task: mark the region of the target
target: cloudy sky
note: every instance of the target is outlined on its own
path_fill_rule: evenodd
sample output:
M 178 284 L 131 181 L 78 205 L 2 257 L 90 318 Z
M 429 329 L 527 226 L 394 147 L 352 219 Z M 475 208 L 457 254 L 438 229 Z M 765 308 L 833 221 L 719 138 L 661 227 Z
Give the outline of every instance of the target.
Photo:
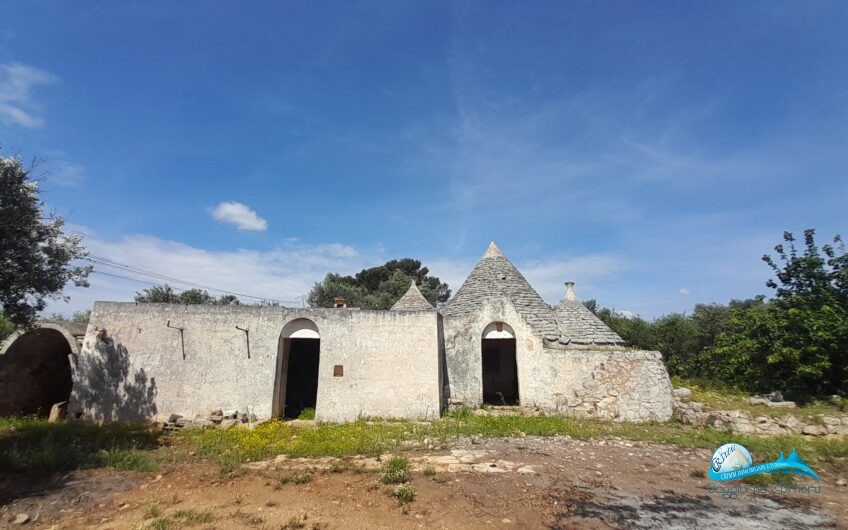
M 98 264 L 89 289 L 69 289 L 70 301 L 51 304 L 50 311 L 82 310 L 98 299 L 127 300 L 146 286 L 130 269 L 150 271 L 188 282 L 294 304 L 328 271 L 351 273 L 399 256 L 419 258 L 456 289 L 491 240 L 495 240 L 549 303 L 563 295 L 563 281 L 574 279 L 578 296 L 648 317 L 689 309 L 696 302 L 722 301 L 764 293 L 769 270 L 759 259 L 788 231 L 816 228 L 822 241 L 848 229 L 848 8 L 845 2 L 361 2 L 136 2 L 130 3 L 2 2 L 0 6 L 0 143 L 3 154 L 47 158 L 41 166 L 43 199 L 84 236 L 92 255 L 127 267 Z

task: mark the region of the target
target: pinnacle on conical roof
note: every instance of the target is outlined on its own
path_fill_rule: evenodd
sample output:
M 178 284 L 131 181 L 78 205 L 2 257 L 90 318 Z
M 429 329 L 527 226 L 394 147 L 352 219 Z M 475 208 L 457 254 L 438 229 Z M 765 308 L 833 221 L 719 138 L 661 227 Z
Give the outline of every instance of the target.
M 574 281 L 568 281 L 566 294 L 555 309 L 559 330 L 563 339 L 570 343 L 581 344 L 623 344 L 623 339 L 580 302 L 573 291 Z
M 445 306 L 442 311 L 447 316 L 463 316 L 478 311 L 486 299 L 506 299 L 510 301 L 532 329 L 541 336 L 550 340 L 556 340 L 559 336 L 555 315 L 549 305 L 545 303 L 539 295 L 516 268 L 501 251 L 493 241 L 454 296 Z
M 429 302 L 421 293 L 417 287 L 416 283 L 413 279 L 409 288 L 406 292 L 391 308 L 391 310 L 435 310 Z
M 491 241 L 487 249 L 482 258 L 491 257 L 505 257 L 501 250 L 497 245 L 495 241 Z

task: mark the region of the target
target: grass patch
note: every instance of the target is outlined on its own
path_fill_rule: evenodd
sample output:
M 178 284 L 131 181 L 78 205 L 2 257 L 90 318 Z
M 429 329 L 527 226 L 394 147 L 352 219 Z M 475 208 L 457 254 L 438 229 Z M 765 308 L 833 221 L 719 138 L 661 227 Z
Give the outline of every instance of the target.
M 156 501 L 149 501 L 145 507 L 143 513 L 144 520 L 152 519 L 145 528 L 153 530 L 167 530 L 187 526 L 194 526 L 211 523 L 216 519 L 211 512 L 206 510 L 186 509 L 180 509 L 166 515 L 162 515 L 162 509 Z
M 44 419 L 33 417 L 0 418 L 0 472 L 20 471 L 39 472 L 67 471 L 77 469 L 109 467 L 122 470 L 155 471 L 160 462 L 151 451 L 159 446 L 159 435 L 143 424 L 112 423 L 101 426 L 80 421 L 49 423 Z
M 187 525 L 197 525 L 210 523 L 214 521 L 214 515 L 209 511 L 200 511 L 193 509 L 182 509 L 174 512 L 169 516 L 173 519 L 179 521 Z
M 180 431 L 173 436 L 175 441 L 192 445 L 198 456 L 214 458 L 220 462 L 224 471 L 234 471 L 242 462 L 259 460 L 285 453 L 292 458 L 303 457 L 366 455 L 376 455 L 393 450 L 404 437 L 408 426 L 403 422 L 369 424 L 366 420 L 343 424 L 322 424 L 312 427 L 293 427 L 283 422 L 271 421 L 259 425 L 252 430 L 241 429 L 227 430 L 192 430 Z
M 757 462 L 769 461 L 778 457 L 781 451 L 790 452 L 793 446 L 810 465 L 827 463 L 843 467 L 848 460 L 848 440 L 841 438 L 820 438 L 795 435 L 760 437 L 680 424 L 676 422 L 639 424 L 608 422 L 560 416 L 477 416 L 467 411 L 460 411 L 428 424 L 399 421 L 361 421 L 344 424 L 322 424 L 312 427 L 292 427 L 282 422 L 271 421 L 258 426 L 253 430 L 193 430 L 174 433 L 175 442 L 189 445 L 198 455 L 217 459 L 223 469 L 234 470 L 243 462 L 268 458 L 281 454 L 296 457 L 346 456 L 359 454 L 376 455 L 400 451 L 402 442 L 410 440 L 420 441 L 427 437 L 446 443 L 457 437 L 501 437 L 526 435 L 539 436 L 566 435 L 579 440 L 607 437 L 615 437 L 687 447 L 714 449 L 725 443 L 734 442 L 742 444 L 753 453 Z
M 304 408 L 299 414 L 297 419 L 302 420 L 315 420 L 315 408 Z
M 791 414 L 798 416 L 812 415 L 839 416 L 845 416 L 845 407 L 841 402 L 837 404 L 824 401 L 816 400 L 798 404 L 798 408 L 775 408 L 764 405 L 753 405 L 748 402 L 750 394 L 734 387 L 718 385 L 714 383 L 705 381 L 679 378 L 675 377 L 672 381 L 675 387 L 682 387 L 689 388 L 692 392 L 691 400 L 702 403 L 714 410 L 740 410 L 755 416 L 782 417 Z
M 432 466 L 426 466 L 422 471 L 423 475 L 427 477 L 431 477 L 436 475 L 436 471 L 434 467 Z
M 160 517 L 150 522 L 146 528 L 153 530 L 168 530 L 174 527 L 174 522 L 170 519 L 166 517 Z
M 162 510 L 158 502 L 154 500 L 150 500 L 145 502 L 142 512 L 142 516 L 144 520 L 160 517 L 162 514 Z
M 741 443 L 751 451 L 757 463 L 773 460 L 783 451 L 788 454 L 794 447 L 805 461 L 813 466 L 825 463 L 848 469 L 848 439 L 811 437 L 795 435 L 760 437 L 680 424 L 675 422 L 639 424 L 607 422 L 560 416 L 477 416 L 464 409 L 429 423 L 379 420 L 297 427 L 278 421 L 265 422 L 252 429 L 207 430 L 193 429 L 162 436 L 145 426 L 118 423 L 99 426 L 85 422 L 47 423 L 44 419 L 28 418 L 0 419 L 0 471 L 48 472 L 97 467 L 146 471 L 154 471 L 161 463 L 182 461 L 195 458 L 209 458 L 218 462 L 225 473 L 238 472 L 244 462 L 261 460 L 284 454 L 292 458 L 307 457 L 366 455 L 372 456 L 401 451 L 404 442 L 430 439 L 446 444 L 458 437 L 498 437 L 566 435 L 579 440 L 612 437 L 690 447 L 713 449 L 727 442 Z M 288 478 L 291 483 L 306 483 L 305 476 Z M 328 472 L 342 472 L 344 463 L 332 466 Z M 392 473 L 409 475 L 407 462 L 406 469 L 400 469 Z M 157 451 L 166 441 L 171 447 Z

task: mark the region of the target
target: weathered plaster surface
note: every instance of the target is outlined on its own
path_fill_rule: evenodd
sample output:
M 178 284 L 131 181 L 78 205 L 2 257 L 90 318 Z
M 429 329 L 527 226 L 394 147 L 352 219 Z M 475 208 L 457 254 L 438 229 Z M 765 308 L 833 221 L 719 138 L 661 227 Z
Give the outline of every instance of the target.
M 297 318 L 308 318 L 317 325 L 321 342 L 316 420 L 322 421 L 348 421 L 364 416 L 420 418 L 437 417 L 440 410 L 439 377 L 438 313 L 431 311 L 364 311 L 341 309 L 295 309 L 275 307 L 150 304 L 96 302 L 76 370 L 70 413 L 81 412 L 86 417 L 107 421 L 153 417 L 162 419 L 173 413 L 190 416 L 218 409 L 237 409 L 262 419 L 271 417 L 280 333 L 286 323 Z M 344 377 L 333 377 L 333 365 L 344 365 Z M 249 330 L 250 356 L 247 351 L 246 334 L 235 326 Z

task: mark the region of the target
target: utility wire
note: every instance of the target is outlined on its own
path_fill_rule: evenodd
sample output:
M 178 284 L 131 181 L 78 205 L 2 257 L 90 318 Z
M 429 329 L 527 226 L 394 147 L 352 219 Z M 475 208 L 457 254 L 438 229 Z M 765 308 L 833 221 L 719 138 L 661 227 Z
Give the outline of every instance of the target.
M 118 262 L 102 257 L 91 255 L 86 259 L 94 263 L 119 269 L 144 276 L 152 277 L 157 279 L 189 285 L 194 287 L 257 300 L 274 302 L 282 304 L 297 304 L 297 302 L 289 301 L 284 301 L 266 297 L 261 297 L 218 288 L 181 279 Z M 154 285 L 158 285 L 157 283 L 105 272 L 101 270 L 95 270 L 95 272 L 121 278 L 133 280 Z

